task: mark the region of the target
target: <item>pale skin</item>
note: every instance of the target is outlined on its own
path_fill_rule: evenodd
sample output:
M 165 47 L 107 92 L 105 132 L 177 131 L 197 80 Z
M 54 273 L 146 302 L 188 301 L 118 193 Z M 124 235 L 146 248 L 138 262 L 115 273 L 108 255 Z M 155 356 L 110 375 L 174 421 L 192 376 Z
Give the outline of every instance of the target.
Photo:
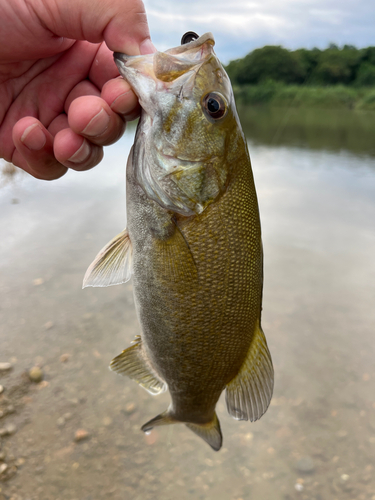
M 48 180 L 57 179 L 66 173 L 69 168 L 80 171 L 90 169 L 99 163 L 103 156 L 103 146 L 114 143 L 122 136 L 127 122 L 138 116 L 140 110 L 137 98 L 126 81 L 119 77 L 119 73 L 113 61 L 113 51 L 134 55 L 150 53 L 156 51 L 151 42 L 143 3 L 139 0 L 0 0 L 1 17 L 0 22 L 0 157 L 15 164 L 37 178 Z

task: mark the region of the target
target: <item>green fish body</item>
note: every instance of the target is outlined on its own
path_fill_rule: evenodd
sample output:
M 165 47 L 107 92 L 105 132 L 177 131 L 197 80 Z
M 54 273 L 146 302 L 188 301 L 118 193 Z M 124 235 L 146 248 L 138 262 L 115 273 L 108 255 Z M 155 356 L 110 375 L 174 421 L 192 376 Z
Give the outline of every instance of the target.
M 229 79 L 213 51 L 214 37 L 209 33 L 189 43 L 163 53 L 132 57 L 114 54 L 121 73 L 132 85 L 139 98 L 143 111 L 127 167 L 127 228 L 101 251 L 88 270 L 84 282 L 86 286 L 103 286 L 127 281 L 132 273 L 135 301 L 142 332 L 132 345 L 112 361 L 111 369 L 134 379 L 152 394 L 158 394 L 168 389 L 171 397 L 170 408 L 141 427 L 145 432 L 158 425 L 184 423 L 217 451 L 222 446 L 222 435 L 214 407 L 225 388 L 228 412 L 236 419 L 254 421 L 261 417 L 269 405 L 273 388 L 273 366 L 261 325 L 263 273 L 263 257 L 258 204 L 247 146 L 239 121 Z

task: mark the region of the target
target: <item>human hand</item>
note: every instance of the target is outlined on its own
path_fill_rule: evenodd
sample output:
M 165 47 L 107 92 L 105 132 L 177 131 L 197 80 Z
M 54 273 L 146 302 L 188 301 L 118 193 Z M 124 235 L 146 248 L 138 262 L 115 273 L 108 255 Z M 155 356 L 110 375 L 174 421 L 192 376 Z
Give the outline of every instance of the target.
M 120 138 L 124 131 L 126 122 L 137 117 L 140 110 L 137 98 L 126 81 L 121 78 L 113 59 L 112 50 L 134 55 L 155 52 L 150 39 L 145 11 L 141 0 L 24 0 L 17 1 L 0 0 L 1 17 L 0 22 L 0 157 L 22 168 L 35 177 L 47 180 L 59 178 L 70 168 L 77 170 L 87 170 L 98 164 L 103 156 L 103 146 L 111 144 Z

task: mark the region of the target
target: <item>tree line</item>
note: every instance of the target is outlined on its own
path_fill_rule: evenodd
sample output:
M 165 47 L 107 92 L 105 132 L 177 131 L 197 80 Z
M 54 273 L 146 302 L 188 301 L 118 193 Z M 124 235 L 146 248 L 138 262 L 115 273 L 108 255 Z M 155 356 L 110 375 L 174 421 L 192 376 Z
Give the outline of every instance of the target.
M 360 49 L 350 45 L 345 45 L 341 48 L 332 43 L 328 48 L 322 50 L 317 48 L 310 49 L 299 49 L 292 51 L 279 46 L 267 46 L 254 50 L 242 58 L 230 62 L 225 68 L 234 85 L 253 85 L 270 82 L 281 82 L 285 84 L 334 85 L 338 84 L 362 87 L 375 86 L 375 47 L 371 47 Z

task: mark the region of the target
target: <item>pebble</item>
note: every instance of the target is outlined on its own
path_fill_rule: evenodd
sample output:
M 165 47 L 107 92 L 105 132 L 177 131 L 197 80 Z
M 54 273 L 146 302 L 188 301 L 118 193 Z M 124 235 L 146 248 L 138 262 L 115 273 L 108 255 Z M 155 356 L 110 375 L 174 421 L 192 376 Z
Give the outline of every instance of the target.
M 314 462 L 313 461 L 311 457 L 307 456 L 305 456 L 298 460 L 295 466 L 296 470 L 303 473 L 310 473 L 314 472 L 315 468 Z
M 38 383 L 42 381 L 44 375 L 42 369 L 39 367 L 35 366 L 29 370 L 28 375 L 31 381 L 35 383 Z
M 0 465 L 0 475 L 4 473 L 8 468 L 8 465 L 5 463 L 4 463 Z
M 51 321 L 49 321 L 45 323 L 44 326 L 46 330 L 50 330 L 54 325 L 55 324 Z
M 4 461 L 6 457 L 6 453 L 4 451 L 0 451 L 0 462 L 3 462 Z
M 0 429 L 0 437 L 5 436 L 9 436 L 15 434 L 15 433 L 17 430 L 16 426 L 13 424 L 9 424 L 5 427 Z
M 134 403 L 128 403 L 125 408 L 126 413 L 130 414 L 134 413 L 134 412 L 136 409 L 136 407 Z
M 70 355 L 67 353 L 65 353 L 61 355 L 60 358 L 60 362 L 65 363 L 69 360 Z
M 37 278 L 33 280 L 34 287 L 35 286 L 39 286 L 43 284 L 44 283 L 44 279 L 42 278 Z
M 4 391 L 4 388 L 1 384 L 0 386 L 0 393 L 1 395 Z
M 302 484 L 298 483 L 297 482 L 294 486 L 296 490 L 296 491 L 300 492 L 303 491 L 304 487 Z
M 0 362 L 0 372 L 8 371 L 12 369 L 12 364 L 8 362 Z
M 111 425 L 113 421 L 112 422 L 112 418 L 107 416 L 103 418 L 103 425 L 107 427 Z
M 58 427 L 62 427 L 64 426 L 66 422 L 64 417 L 60 417 L 56 420 L 58 421 L 56 422 Z
M 89 438 L 90 436 L 90 434 L 84 429 L 78 429 L 75 433 L 74 441 L 76 442 L 80 442 Z

